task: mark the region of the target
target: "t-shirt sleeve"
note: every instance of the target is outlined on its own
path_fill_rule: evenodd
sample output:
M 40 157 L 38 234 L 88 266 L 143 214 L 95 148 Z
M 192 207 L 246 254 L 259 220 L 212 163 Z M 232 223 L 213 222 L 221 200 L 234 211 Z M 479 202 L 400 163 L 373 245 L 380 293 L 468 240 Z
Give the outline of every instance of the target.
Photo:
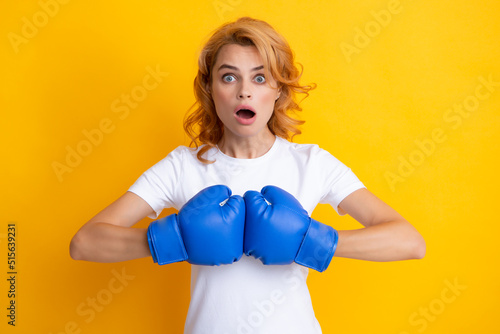
M 182 173 L 182 147 L 178 147 L 163 159 L 144 172 L 128 190 L 139 196 L 147 202 L 154 210 L 155 214 L 149 215 L 148 218 L 156 219 L 164 208 L 175 207 L 176 189 Z
M 324 195 L 319 203 L 330 204 L 340 216 L 345 214 L 338 211 L 338 206 L 342 200 L 355 191 L 362 188 L 366 188 L 356 175 L 354 174 L 352 170 L 328 152 L 323 150 L 321 155 L 324 175 L 325 182 Z

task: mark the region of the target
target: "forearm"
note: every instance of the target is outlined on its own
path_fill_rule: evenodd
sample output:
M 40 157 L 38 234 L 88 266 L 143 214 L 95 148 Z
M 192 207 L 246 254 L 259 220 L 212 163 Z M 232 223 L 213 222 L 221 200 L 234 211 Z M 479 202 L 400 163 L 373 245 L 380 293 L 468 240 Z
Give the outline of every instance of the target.
M 394 221 L 392 222 L 386 222 L 356 230 L 344 230 L 338 231 L 339 235 L 339 239 L 336 251 L 334 256 L 348 258 L 372 261 L 393 261 L 413 259 L 419 259 L 423 257 L 425 253 L 425 243 L 421 235 L 415 229 L 412 225 L 405 221 Z
M 151 256 L 147 239 L 147 229 L 125 227 L 104 223 L 94 223 L 84 226 L 73 238 L 70 245 L 70 254 L 73 259 L 97 262 L 118 262 Z

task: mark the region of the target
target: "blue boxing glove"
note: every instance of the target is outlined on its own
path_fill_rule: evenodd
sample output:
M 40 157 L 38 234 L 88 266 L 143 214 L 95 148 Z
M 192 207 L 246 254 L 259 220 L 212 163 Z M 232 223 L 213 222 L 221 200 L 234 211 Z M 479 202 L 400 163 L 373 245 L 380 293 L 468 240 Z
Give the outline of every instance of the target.
M 260 259 L 266 265 L 278 265 L 289 264 L 294 262 L 321 272 L 327 269 L 336 249 L 338 240 L 338 232 L 330 226 L 318 222 L 311 218 L 296 198 L 287 192 L 275 186 L 266 186 L 260 192 L 254 191 L 247 191 L 244 195 L 246 208 L 244 254 Z
M 243 245 L 245 210 L 244 199 L 240 196 L 231 196 L 232 192 L 227 186 L 216 185 L 204 189 L 187 202 L 181 209 L 178 214 L 173 214 L 153 222 L 149 225 L 147 233 L 149 245 L 154 262 L 162 265 L 185 260 L 191 264 L 204 265 L 214 265 L 229 264 L 239 260 L 243 253 Z

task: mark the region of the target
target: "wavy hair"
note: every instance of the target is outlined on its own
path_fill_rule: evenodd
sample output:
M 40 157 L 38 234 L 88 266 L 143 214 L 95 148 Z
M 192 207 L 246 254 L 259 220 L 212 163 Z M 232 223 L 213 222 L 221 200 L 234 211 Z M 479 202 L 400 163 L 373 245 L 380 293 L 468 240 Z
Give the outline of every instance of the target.
M 191 140 L 190 146 L 206 145 L 197 152 L 197 158 L 204 163 L 214 163 L 202 157 L 207 151 L 216 146 L 223 136 L 224 128 L 223 124 L 216 114 L 215 105 L 210 93 L 213 66 L 216 62 L 219 50 L 225 45 L 232 44 L 256 47 L 262 59 L 266 76 L 270 74 L 277 83 L 281 93 L 275 104 L 273 113 L 268 123 L 268 127 L 273 134 L 288 140 L 301 133 L 299 126 L 306 122 L 289 116 L 292 112 L 303 111 L 296 100 L 296 93 L 306 94 L 302 100 L 309 96 L 309 91 L 316 88 L 316 84 L 304 85 L 299 84 L 303 69 L 302 64 L 300 72 L 295 65 L 293 52 L 285 39 L 270 25 L 264 21 L 247 17 L 242 17 L 235 21 L 224 24 L 214 32 L 201 51 L 198 61 L 198 73 L 194 80 L 194 92 L 196 101 L 189 109 L 184 120 L 184 129 Z

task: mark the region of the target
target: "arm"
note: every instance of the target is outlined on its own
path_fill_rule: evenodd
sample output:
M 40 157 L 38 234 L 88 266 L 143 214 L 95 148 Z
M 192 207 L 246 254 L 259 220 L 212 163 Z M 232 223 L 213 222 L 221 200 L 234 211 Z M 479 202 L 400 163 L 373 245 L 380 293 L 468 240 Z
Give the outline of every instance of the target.
M 426 250 L 425 241 L 418 231 L 398 213 L 388 205 L 366 189 L 360 189 L 347 196 L 339 205 L 339 212 L 349 214 L 365 227 L 357 230 L 348 230 L 338 231 L 339 239 L 336 251 L 334 256 L 372 261 L 392 261 L 414 259 L 420 259 L 424 257 Z
M 117 262 L 146 257 L 151 256 L 147 238 L 147 229 L 134 228 L 130 227 L 135 224 L 146 216 L 154 213 L 154 210 L 139 196 L 131 192 L 127 192 L 95 216 L 92 219 L 82 226 L 72 239 L 70 245 L 70 255 L 73 259 L 97 262 Z

